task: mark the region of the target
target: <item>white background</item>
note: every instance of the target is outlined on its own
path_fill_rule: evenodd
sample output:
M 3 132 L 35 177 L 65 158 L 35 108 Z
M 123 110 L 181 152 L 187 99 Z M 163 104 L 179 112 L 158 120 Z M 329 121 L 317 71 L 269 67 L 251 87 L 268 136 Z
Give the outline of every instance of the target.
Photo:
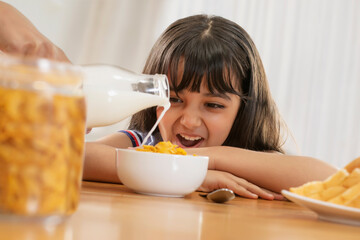
M 273 96 L 298 145 L 299 154 L 316 157 L 340 167 L 360 155 L 360 0 L 184 0 L 11 0 L 6 0 L 28 17 L 42 33 L 64 50 L 72 62 L 76 64 L 103 63 L 117 65 L 140 73 L 151 46 L 166 27 L 178 18 L 200 13 L 220 15 L 236 22 L 248 31 L 257 46 L 264 63 Z M 95 138 L 123 127 L 124 123 L 120 123 L 114 128 L 97 129 L 87 138 Z

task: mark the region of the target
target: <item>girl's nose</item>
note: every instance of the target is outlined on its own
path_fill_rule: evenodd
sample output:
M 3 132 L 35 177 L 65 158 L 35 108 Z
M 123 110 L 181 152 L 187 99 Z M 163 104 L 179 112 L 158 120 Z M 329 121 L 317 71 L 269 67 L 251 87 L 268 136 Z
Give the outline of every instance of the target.
M 186 108 L 188 109 L 184 109 L 182 116 L 181 115 L 180 123 L 186 127 L 186 128 L 191 129 L 198 127 L 201 125 L 201 117 L 199 111 L 192 109 Z

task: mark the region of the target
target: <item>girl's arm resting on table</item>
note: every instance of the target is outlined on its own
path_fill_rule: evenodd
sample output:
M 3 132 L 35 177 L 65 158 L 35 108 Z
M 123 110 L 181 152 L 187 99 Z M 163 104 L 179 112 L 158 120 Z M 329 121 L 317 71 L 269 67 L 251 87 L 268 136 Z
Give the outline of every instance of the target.
M 98 140 L 95 142 L 87 142 L 85 145 L 85 155 L 84 164 L 83 179 L 85 180 L 106 182 L 121 183 L 117 175 L 116 166 L 116 148 L 127 148 L 132 146 L 130 139 L 123 133 L 116 133 Z
M 116 168 L 116 147 L 101 143 L 105 141 L 101 141 L 97 142 L 88 142 L 85 146 L 85 157 L 83 177 L 84 180 L 117 183 L 121 183 L 121 182 L 117 175 Z M 209 170 L 205 180 L 202 185 L 198 190 L 208 192 L 221 188 L 228 188 L 234 191 L 238 195 L 249 198 L 256 198 L 260 197 L 269 200 L 277 199 L 279 200 L 284 199 L 277 194 L 269 192 L 241 178 L 237 177 L 230 173 L 221 171 Z M 104 142 L 110 144 L 109 139 Z
M 291 187 L 299 186 L 310 181 L 323 180 L 337 171 L 336 168 L 324 162 L 314 158 L 301 156 L 284 155 L 284 154 L 264 152 L 258 152 L 234 147 L 216 146 L 218 147 L 213 147 L 193 149 L 186 149 L 190 154 L 195 153 L 199 155 L 210 156 L 209 169 L 218 170 L 228 172 L 236 176 L 243 178 L 252 183 L 259 186 L 275 192 L 279 192 L 283 189 L 288 189 Z
M 116 158 L 116 148 L 104 144 L 93 142 L 87 142 L 85 145 L 85 156 L 84 163 L 83 180 L 106 182 L 121 183 L 117 175 L 115 162 Z

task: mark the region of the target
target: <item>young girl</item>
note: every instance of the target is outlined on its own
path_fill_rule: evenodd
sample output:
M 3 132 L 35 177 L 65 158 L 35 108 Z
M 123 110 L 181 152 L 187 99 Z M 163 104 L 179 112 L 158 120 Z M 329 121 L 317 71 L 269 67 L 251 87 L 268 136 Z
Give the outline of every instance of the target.
M 170 84 L 170 99 L 171 105 L 148 143 L 155 144 L 160 141 L 169 141 L 186 149 L 188 153 L 209 156 L 209 170 L 206 178 L 199 190 L 208 192 L 223 187 L 231 189 L 239 195 L 250 198 L 281 199 L 280 191 L 313 180 L 322 180 L 336 171 L 334 167 L 316 159 L 307 157 L 285 155 L 281 147 L 283 142 L 280 135 L 281 121 L 275 104 L 271 96 L 263 66 L 257 50 L 249 35 L 237 24 L 221 17 L 215 16 L 197 15 L 181 19 L 170 25 L 160 37 L 153 47 L 144 68 L 144 74 L 167 74 Z M 135 114 L 131 120 L 129 130 L 118 132 L 86 145 L 84 179 L 99 181 L 119 182 L 115 168 L 115 148 L 136 147 L 150 130 L 162 111 L 163 107 L 154 107 Z

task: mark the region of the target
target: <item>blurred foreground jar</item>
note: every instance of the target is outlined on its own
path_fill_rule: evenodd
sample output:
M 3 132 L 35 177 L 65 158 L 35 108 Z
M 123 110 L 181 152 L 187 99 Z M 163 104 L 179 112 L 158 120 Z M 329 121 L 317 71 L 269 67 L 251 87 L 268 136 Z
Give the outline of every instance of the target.
M 69 64 L 51 62 L 44 59 L 23 59 L 6 56 L 0 56 L 0 215 L 7 216 L 29 216 L 33 217 L 64 216 L 72 214 L 78 206 L 79 194 L 82 175 L 85 127 L 85 101 L 81 87 L 82 79 L 81 70 Z

